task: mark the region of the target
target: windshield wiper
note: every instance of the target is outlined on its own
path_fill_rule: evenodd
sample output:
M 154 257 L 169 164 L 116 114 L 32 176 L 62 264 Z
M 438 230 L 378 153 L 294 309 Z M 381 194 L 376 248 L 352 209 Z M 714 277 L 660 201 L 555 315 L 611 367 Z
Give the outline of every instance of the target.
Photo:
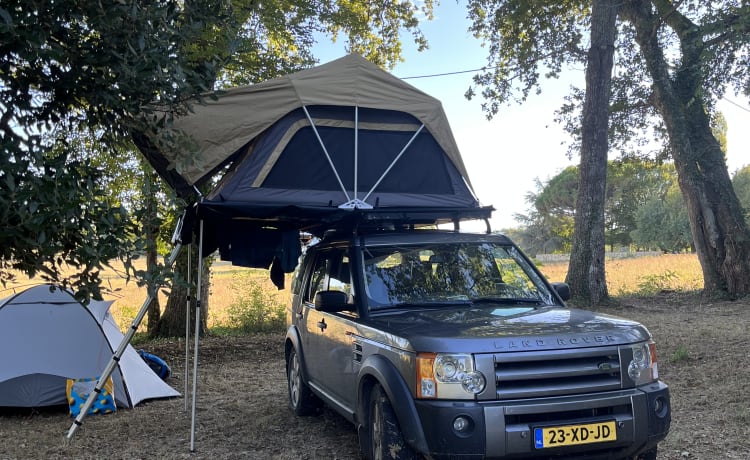
M 475 298 L 471 299 L 473 303 L 494 303 L 508 305 L 519 304 L 546 305 L 548 304 L 541 299 L 533 298 L 514 298 L 504 297 L 486 296 Z
M 448 306 L 457 306 L 472 305 L 472 301 L 465 299 L 461 299 L 459 300 L 433 301 L 412 301 L 395 303 L 390 305 L 384 305 L 377 308 L 377 311 L 384 311 L 397 309 L 422 308 L 442 308 Z

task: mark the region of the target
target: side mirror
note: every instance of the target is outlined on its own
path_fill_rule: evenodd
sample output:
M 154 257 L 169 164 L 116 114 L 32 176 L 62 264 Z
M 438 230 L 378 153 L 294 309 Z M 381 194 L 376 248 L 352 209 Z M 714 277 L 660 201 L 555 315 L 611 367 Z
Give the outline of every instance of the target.
M 339 312 L 349 310 L 352 308 L 348 303 L 348 294 L 341 291 L 334 291 L 330 290 L 328 291 L 320 291 L 315 294 L 314 303 L 316 310 L 326 312 Z
M 550 284 L 564 302 L 570 300 L 570 290 L 569 285 L 563 282 L 556 282 Z

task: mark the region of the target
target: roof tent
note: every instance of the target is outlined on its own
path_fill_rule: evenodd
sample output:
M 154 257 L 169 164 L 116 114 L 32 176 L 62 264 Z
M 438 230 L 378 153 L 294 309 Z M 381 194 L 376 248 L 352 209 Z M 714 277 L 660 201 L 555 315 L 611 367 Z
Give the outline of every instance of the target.
M 488 217 L 490 208 L 482 208 L 472 190 L 467 173 L 440 102 L 354 53 L 323 65 L 250 86 L 229 89 L 193 108 L 191 113 L 176 117 L 171 128 L 154 130 L 135 135 L 137 145 L 163 178 L 183 196 L 189 195 L 195 187 L 223 173 L 222 182 L 197 206 L 207 223 L 229 219 L 257 220 L 281 227 L 299 228 L 310 223 L 346 218 L 340 210 L 411 210 L 438 210 L 450 221 L 459 210 Z
M 191 113 L 174 118 L 173 126 L 135 135 L 136 143 L 161 176 L 183 196 L 188 196 L 198 186 L 221 175 L 219 183 L 195 208 L 204 226 L 204 253 L 220 252 L 221 258 L 237 265 L 262 268 L 275 267 L 275 273 L 292 272 L 299 254 L 299 230 L 317 233 L 332 226 L 384 219 L 418 225 L 489 217 L 492 208 L 481 206 L 471 187 L 468 176 L 440 102 L 354 53 L 323 65 L 250 86 L 229 89 L 193 108 Z M 185 225 L 187 232 L 195 226 Z

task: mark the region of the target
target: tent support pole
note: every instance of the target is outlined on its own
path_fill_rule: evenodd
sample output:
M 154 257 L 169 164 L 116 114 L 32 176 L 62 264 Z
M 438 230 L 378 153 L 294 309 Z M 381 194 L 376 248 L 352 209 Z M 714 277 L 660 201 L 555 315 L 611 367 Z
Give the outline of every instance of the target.
M 100 394 L 107 380 L 111 375 L 138 328 L 144 317 L 152 300 L 158 295 L 159 285 L 154 288 L 149 290 L 149 293 L 140 310 L 134 319 L 129 329 L 123 338 L 115 353 L 105 368 L 98 380 L 94 390 L 90 394 L 70 428 L 66 436 L 66 442 L 70 441 L 74 435 L 77 429 L 81 426 L 86 415 L 97 398 Z M 167 266 L 171 267 L 179 254 L 182 244 L 178 242 L 173 249 L 167 261 Z
M 196 413 L 198 362 L 199 338 L 201 321 L 200 317 L 201 305 L 202 274 L 203 264 L 203 240 L 204 222 L 201 218 L 199 228 L 198 263 L 197 291 L 196 294 L 196 311 L 194 341 L 193 374 L 192 397 L 191 429 L 190 440 L 190 451 L 195 452 L 195 435 Z
M 188 368 L 189 364 L 189 354 L 190 322 L 191 292 L 192 288 L 191 281 L 191 260 L 192 254 L 191 247 L 188 245 L 187 278 L 187 289 L 186 312 L 185 337 L 185 349 L 184 380 L 184 389 L 183 394 L 188 395 L 188 386 L 189 372 Z M 187 413 L 189 407 L 188 404 L 188 398 L 184 397 L 184 409 Z
M 370 190 L 365 196 L 362 201 L 366 201 L 369 197 L 382 181 L 408 148 L 424 128 L 424 124 L 422 124 L 402 149 L 398 155 L 394 159 L 378 180 L 372 187 Z
M 305 114 L 309 122 L 318 141 L 321 146 L 331 168 L 336 178 L 341 189 L 346 197 L 347 201 L 351 199 L 341 179 L 329 153 L 321 137 L 313 120 L 308 111 L 307 107 L 304 104 L 302 107 Z
M 355 105 L 355 110 L 354 133 L 354 188 L 353 192 L 355 201 L 358 198 L 358 129 L 359 125 L 358 112 L 358 106 Z

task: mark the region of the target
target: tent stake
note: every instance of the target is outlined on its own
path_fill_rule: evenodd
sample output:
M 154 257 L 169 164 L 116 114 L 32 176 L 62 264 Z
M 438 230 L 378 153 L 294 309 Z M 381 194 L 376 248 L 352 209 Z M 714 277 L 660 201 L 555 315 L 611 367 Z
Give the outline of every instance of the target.
M 98 380 L 94 390 L 89 395 L 80 412 L 71 426 L 66 436 L 66 444 L 71 440 L 79 426 L 81 426 L 86 415 L 101 392 L 107 380 L 111 375 L 143 319 L 151 302 L 157 295 L 159 285 L 154 289 L 149 289 L 149 293 L 140 310 L 134 319 L 129 329 L 123 338 L 115 353 L 105 368 Z M 173 249 L 167 262 L 167 266 L 171 267 L 175 260 L 182 246 L 179 242 Z

